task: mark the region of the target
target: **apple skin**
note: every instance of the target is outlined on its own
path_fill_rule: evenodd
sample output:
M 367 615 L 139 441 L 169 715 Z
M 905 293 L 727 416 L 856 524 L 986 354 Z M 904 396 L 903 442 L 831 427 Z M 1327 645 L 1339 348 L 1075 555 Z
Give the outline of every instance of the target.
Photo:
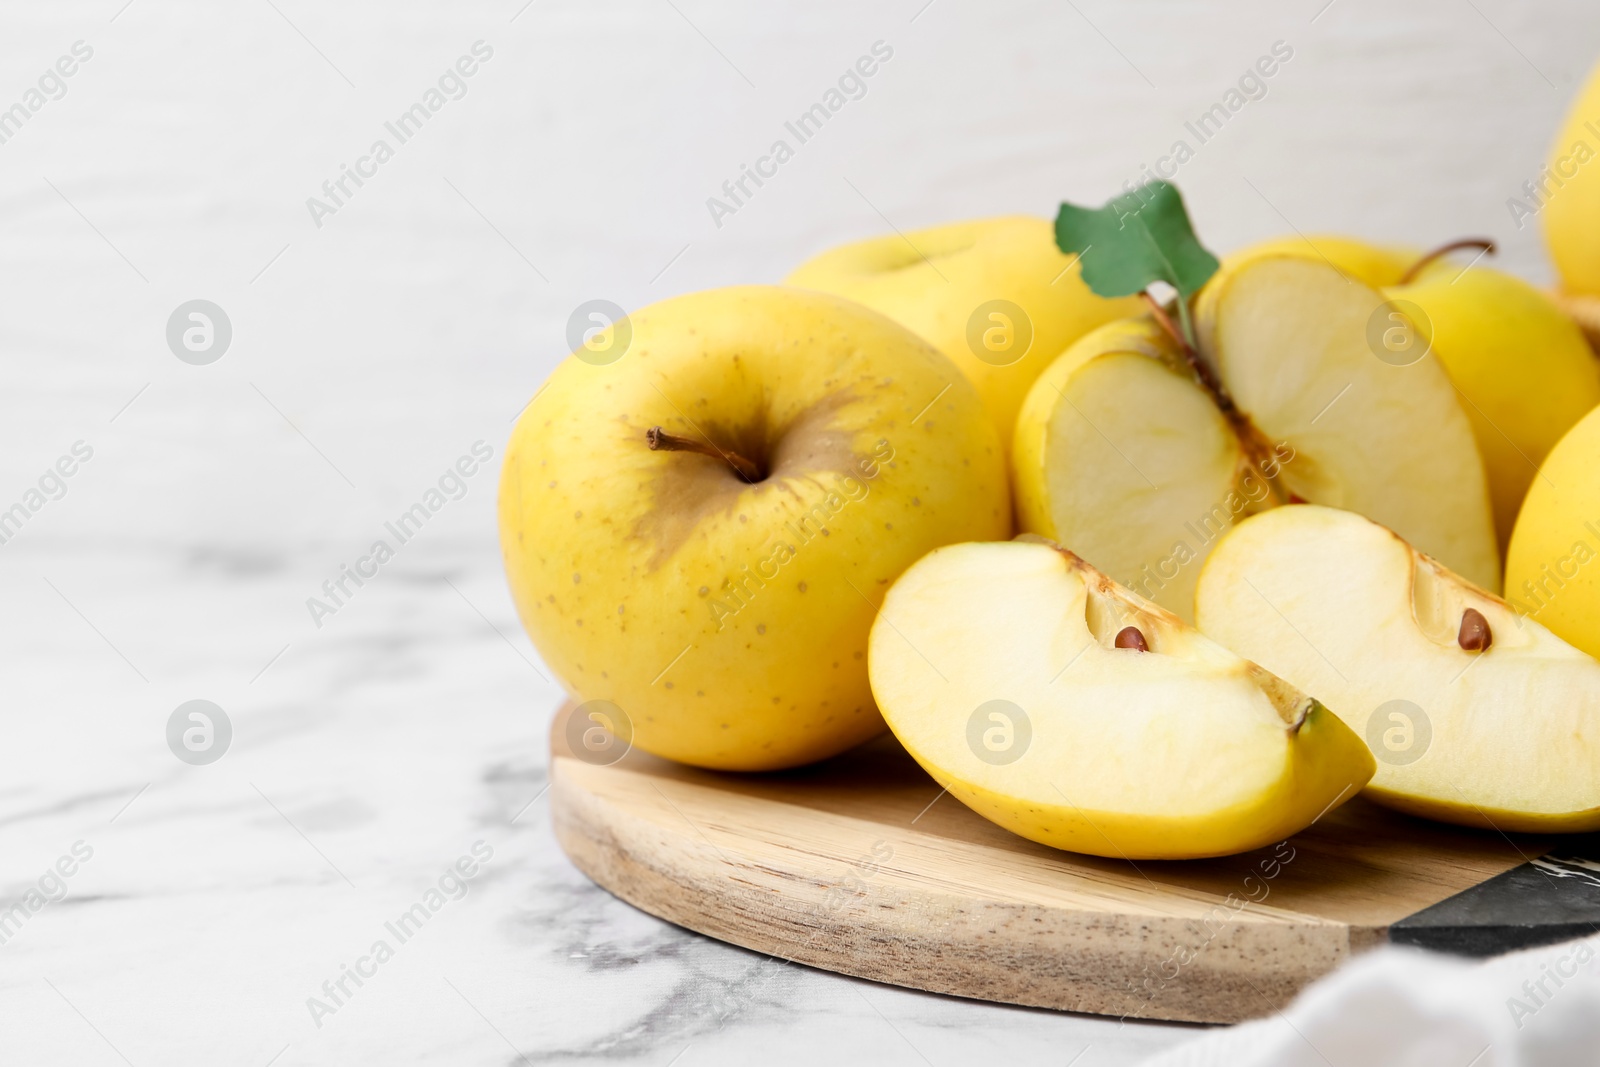
M 1565 293 L 1600 298 L 1600 165 L 1596 150 L 1600 145 L 1588 124 L 1600 128 L 1600 65 L 1596 66 L 1575 98 L 1552 145 L 1547 168 L 1552 175 L 1542 207 L 1524 197 L 1520 199 L 1531 208 L 1537 208 L 1551 255 Z
M 870 627 L 891 581 L 925 553 L 946 543 L 1010 536 L 1009 495 L 999 443 L 974 390 L 943 355 L 887 318 L 838 297 L 775 287 L 739 287 L 671 298 L 628 317 L 633 339 L 621 357 L 604 366 L 569 356 L 519 418 L 508 447 L 500 485 L 500 529 L 506 569 L 519 614 L 537 650 L 575 698 L 612 700 L 631 720 L 633 744 L 657 755 L 709 768 L 764 771 L 808 763 L 841 752 L 885 729 L 871 695 L 865 657 Z M 770 476 L 748 485 L 720 458 L 647 448 L 645 432 L 655 426 L 685 437 L 705 438 L 770 466 Z
M 1510 543 L 1506 569 L 1506 599 L 1519 613 L 1528 614 L 1565 641 L 1593 657 L 1600 658 L 1600 500 L 1600 408 L 1581 419 L 1550 452 L 1529 491 Z
M 1082 281 L 1075 259 L 1058 250 L 1051 222 L 1030 216 L 1011 216 L 956 223 L 900 235 L 889 235 L 841 246 L 812 258 L 790 274 L 787 284 L 843 295 L 897 320 L 946 354 L 977 388 L 1006 449 L 1010 448 L 1015 419 L 1031 386 L 1056 357 L 1080 337 L 1104 323 L 1142 312 L 1140 298 L 1105 299 L 1094 295 Z M 1022 309 L 1032 327 L 1032 343 L 1017 361 L 1002 366 L 979 358 L 969 341 L 969 325 L 980 306 L 1003 299 Z M 1003 363 L 1007 354 L 990 357 Z
M 1600 402 L 1600 367 L 1580 328 L 1549 296 L 1520 279 L 1478 263 L 1464 271 L 1464 257 L 1436 259 L 1407 284 L 1400 280 L 1425 252 L 1402 246 L 1380 246 L 1342 237 L 1322 235 L 1269 242 L 1241 253 L 1241 257 L 1284 251 L 1331 262 L 1342 271 L 1381 291 L 1388 300 L 1413 302 L 1428 318 L 1433 350 L 1459 392 L 1486 468 L 1499 546 L 1505 552 L 1523 500 L 1541 462 L 1562 435 Z
M 1280 842 L 1309 827 L 1336 804 L 1355 796 L 1372 776 L 1375 763 L 1362 740 L 1327 708 L 1318 705 L 1295 733 L 1280 780 L 1261 795 L 1216 812 L 1179 822 L 1101 810 L 1090 814 L 1069 804 L 1053 806 L 1023 803 L 1003 792 L 964 780 L 951 780 L 950 794 L 983 817 L 1020 836 L 1059 849 L 1123 860 L 1192 860 L 1234 855 Z M 938 781 L 950 776 L 913 752 L 913 757 Z

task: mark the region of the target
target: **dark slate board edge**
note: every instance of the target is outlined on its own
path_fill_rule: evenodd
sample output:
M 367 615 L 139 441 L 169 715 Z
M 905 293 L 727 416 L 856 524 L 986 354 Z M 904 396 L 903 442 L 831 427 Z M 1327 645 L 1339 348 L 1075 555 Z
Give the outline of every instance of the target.
M 1480 958 L 1600 934 L 1600 838 L 1590 835 L 1561 844 L 1556 850 L 1437 903 L 1393 924 L 1387 933 L 1391 942 L 1450 954 Z

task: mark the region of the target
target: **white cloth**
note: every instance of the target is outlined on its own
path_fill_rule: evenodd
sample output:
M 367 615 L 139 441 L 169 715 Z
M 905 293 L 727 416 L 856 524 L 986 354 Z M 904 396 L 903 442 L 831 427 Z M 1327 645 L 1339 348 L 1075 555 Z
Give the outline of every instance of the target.
M 1145 1067 L 1563 1067 L 1600 1064 L 1600 936 L 1478 961 L 1388 946 L 1360 957 L 1314 984 L 1280 1014 L 1209 1034 L 1145 1061 Z

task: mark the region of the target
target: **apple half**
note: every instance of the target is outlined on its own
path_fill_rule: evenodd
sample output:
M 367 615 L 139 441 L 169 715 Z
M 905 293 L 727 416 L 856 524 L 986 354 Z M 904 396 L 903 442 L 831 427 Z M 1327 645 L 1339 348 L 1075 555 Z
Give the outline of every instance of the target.
M 1061 542 L 1122 583 L 1186 619 L 1193 619 L 1193 593 L 1201 562 L 1223 532 L 1245 517 L 1281 504 L 1308 501 L 1361 512 L 1389 525 L 1482 585 L 1499 588 L 1499 560 L 1483 462 L 1450 380 L 1433 355 L 1401 367 L 1377 356 L 1370 336 L 1386 305 L 1380 293 L 1326 264 L 1283 253 L 1226 266 L 1195 298 L 1197 349 L 1193 356 L 1152 317 L 1103 326 L 1071 346 L 1034 384 L 1018 417 L 1013 453 L 1017 513 L 1023 529 Z
M 1206 634 L 1319 697 L 1371 746 L 1379 765 L 1368 791 L 1374 799 L 1415 815 L 1506 831 L 1588 831 L 1600 829 L 1600 663 L 1407 543 L 1389 529 L 1349 512 L 1301 505 L 1263 513 L 1235 527 L 1211 553 L 1196 591 L 1199 622 Z
M 1389 323 L 1409 327 L 1381 333 L 1405 347 L 1415 340 L 1438 358 L 1458 392 L 1484 461 L 1499 544 L 1504 550 L 1539 465 L 1565 433 L 1600 402 L 1600 366 L 1578 326 L 1549 295 L 1521 279 L 1464 257 L 1466 252 L 1493 253 L 1494 242 L 1469 238 L 1427 253 L 1415 248 L 1375 246 L 1343 236 L 1286 237 L 1236 254 L 1238 259 L 1287 253 L 1318 262 L 1330 262 L 1347 275 L 1377 289 L 1391 304 Z
M 1373 773 L 1373 760 L 1358 737 L 1314 699 L 1209 639 L 1172 614 L 1123 588 L 1069 551 L 1037 538 L 1008 542 L 960 544 L 937 549 L 912 566 L 891 588 L 869 638 L 869 672 L 875 698 L 887 723 L 914 758 L 958 800 L 999 826 L 1051 847 L 1116 858 L 1193 858 L 1237 853 L 1282 840 L 1360 790 Z

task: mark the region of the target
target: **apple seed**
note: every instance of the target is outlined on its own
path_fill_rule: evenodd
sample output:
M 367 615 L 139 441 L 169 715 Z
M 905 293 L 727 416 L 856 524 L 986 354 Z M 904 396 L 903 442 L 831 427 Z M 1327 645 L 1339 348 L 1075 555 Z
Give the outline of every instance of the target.
M 1458 643 L 1463 650 L 1478 652 L 1486 651 L 1492 644 L 1493 638 L 1491 630 L 1485 617 L 1475 609 L 1468 607 L 1463 613 L 1458 636 Z
M 1141 652 L 1148 652 L 1149 648 L 1143 633 L 1135 626 L 1128 626 L 1119 631 L 1115 638 L 1114 645 L 1118 648 L 1131 649 Z

